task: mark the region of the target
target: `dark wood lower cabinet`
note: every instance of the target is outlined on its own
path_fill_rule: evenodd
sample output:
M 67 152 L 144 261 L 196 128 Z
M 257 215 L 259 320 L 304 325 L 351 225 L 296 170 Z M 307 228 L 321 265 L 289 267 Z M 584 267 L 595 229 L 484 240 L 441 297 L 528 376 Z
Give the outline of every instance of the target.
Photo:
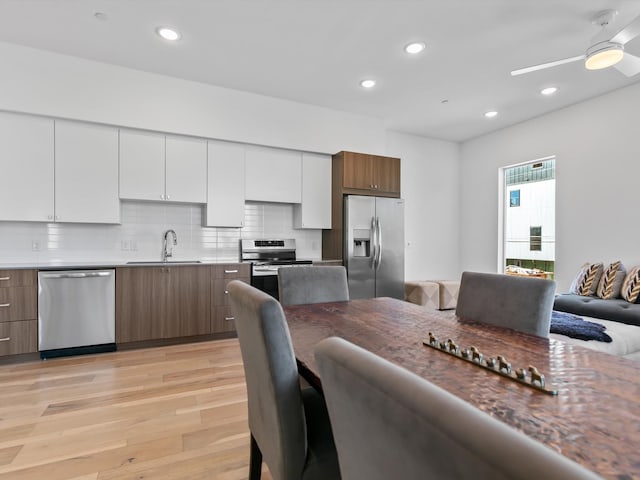
M 37 352 L 37 320 L 25 320 L 23 321 L 4 322 L 0 323 L 0 356 L 26 353 Z
M 222 264 L 214 267 L 214 277 L 212 287 L 212 295 L 213 307 L 211 313 L 211 324 L 212 332 L 216 334 L 235 332 L 235 319 L 232 312 L 227 289 L 228 283 L 233 280 L 240 280 L 250 284 L 250 264 Z
M 228 334 L 235 331 L 235 325 L 229 302 L 226 286 L 231 280 L 238 279 L 250 283 L 250 266 L 246 264 L 220 264 L 220 265 L 120 267 L 116 269 L 116 343 L 124 343 L 177 338 L 211 334 Z
M 116 269 L 116 339 L 117 343 L 184 337 L 211 333 L 210 315 L 211 307 L 211 292 L 212 266 L 172 266 L 170 267 L 125 267 Z

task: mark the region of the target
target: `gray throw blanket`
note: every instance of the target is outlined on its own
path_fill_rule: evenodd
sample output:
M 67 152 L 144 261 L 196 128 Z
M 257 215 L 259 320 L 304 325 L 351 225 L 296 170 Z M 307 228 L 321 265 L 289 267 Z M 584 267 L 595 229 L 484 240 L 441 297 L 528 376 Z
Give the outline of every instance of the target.
M 553 310 L 551 319 L 550 332 L 555 333 L 582 340 L 594 340 L 608 343 L 612 342 L 611 337 L 605 333 L 606 327 L 598 323 L 587 321 L 578 316 L 568 313 Z

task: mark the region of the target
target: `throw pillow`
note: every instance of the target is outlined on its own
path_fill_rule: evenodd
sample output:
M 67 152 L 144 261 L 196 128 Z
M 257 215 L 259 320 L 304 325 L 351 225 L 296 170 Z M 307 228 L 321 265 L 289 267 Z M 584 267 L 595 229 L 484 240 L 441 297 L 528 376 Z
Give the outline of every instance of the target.
M 581 268 L 578 274 L 575 278 L 571 286 L 570 292 L 573 293 L 584 296 L 591 296 L 595 294 L 597 289 L 600 278 L 602 274 L 603 267 L 603 263 L 596 263 L 592 264 L 586 263 Z
M 597 287 L 597 296 L 603 299 L 608 299 L 617 298 L 620 294 L 622 285 L 626 276 L 626 270 L 619 260 L 608 266 L 603 272 Z
M 640 266 L 636 266 L 631 269 L 627 275 L 623 283 L 621 291 L 621 295 L 627 302 L 634 303 L 640 299 Z

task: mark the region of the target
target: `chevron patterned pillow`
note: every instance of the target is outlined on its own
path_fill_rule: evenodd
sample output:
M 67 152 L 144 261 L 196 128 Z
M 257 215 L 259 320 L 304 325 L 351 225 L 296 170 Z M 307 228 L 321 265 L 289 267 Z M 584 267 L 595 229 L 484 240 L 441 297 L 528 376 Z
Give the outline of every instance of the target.
M 620 294 L 621 288 L 626 275 L 626 270 L 619 260 L 607 266 L 603 273 L 598 284 L 597 291 L 597 296 L 603 299 L 608 299 L 617 298 Z
M 631 303 L 637 303 L 640 299 L 640 266 L 636 266 L 631 269 L 627 275 L 623 283 L 621 293 L 622 298 Z
M 589 264 L 587 263 L 582 266 L 580 271 L 572 283 L 570 292 L 573 293 L 584 296 L 593 296 L 596 292 L 599 281 L 602 274 L 603 264 L 599 263 Z

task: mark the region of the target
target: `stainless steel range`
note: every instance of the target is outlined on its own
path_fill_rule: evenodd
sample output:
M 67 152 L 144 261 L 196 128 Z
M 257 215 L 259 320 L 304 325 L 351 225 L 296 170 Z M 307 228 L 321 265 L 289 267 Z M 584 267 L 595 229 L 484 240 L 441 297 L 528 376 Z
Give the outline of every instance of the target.
M 311 264 L 312 260 L 298 260 L 296 257 L 296 246 L 295 239 L 241 239 L 241 262 L 252 262 L 251 277 L 251 285 L 271 295 L 278 299 L 278 290 L 277 273 L 279 268 L 298 265 Z

